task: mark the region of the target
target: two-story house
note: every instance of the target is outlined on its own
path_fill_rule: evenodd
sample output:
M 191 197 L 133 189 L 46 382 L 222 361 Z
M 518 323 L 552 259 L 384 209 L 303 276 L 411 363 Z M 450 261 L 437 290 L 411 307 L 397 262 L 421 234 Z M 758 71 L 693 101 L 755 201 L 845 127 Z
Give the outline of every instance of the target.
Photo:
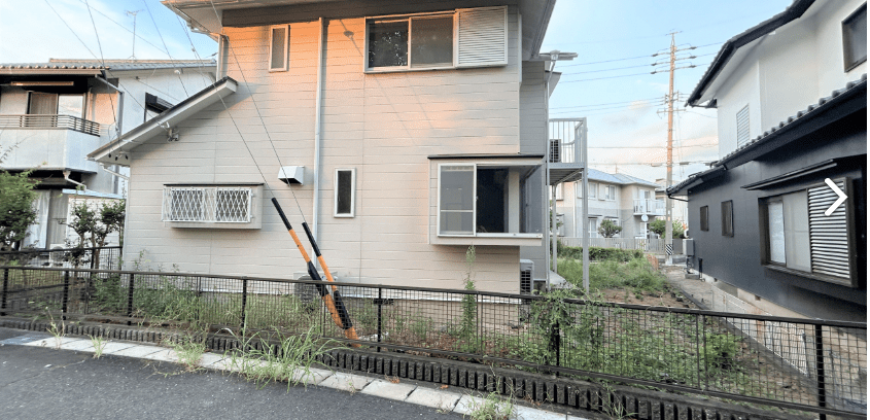
M 41 248 L 63 247 L 66 239 L 75 235 L 66 228 L 71 203 L 80 200 L 94 202 L 124 198 L 126 187 L 127 169 L 109 161 L 99 163 L 87 160 L 88 152 L 111 141 L 187 97 L 182 83 L 193 93 L 214 82 L 216 63 L 212 61 L 52 59 L 47 63 L 0 64 L 0 155 L 4 156 L 0 162 L 0 170 L 15 172 L 33 170 L 31 177 L 38 180 L 36 206 L 38 222 L 31 226 L 22 246 Z
M 589 208 L 587 221 L 582 221 L 583 207 L 581 182 L 567 182 L 557 186 L 555 201 L 562 225 L 560 229 L 560 236 L 572 238 L 581 238 L 588 234 L 590 238 L 600 238 L 598 228 L 604 220 L 609 220 L 623 228 L 617 237 L 645 239 L 653 235 L 648 228 L 648 224 L 657 217 L 664 216 L 664 202 L 655 198 L 657 184 L 625 174 L 612 174 L 589 168 L 588 195 Z
M 128 220 L 125 236 L 125 261 L 143 251 L 151 264 L 176 265 L 181 271 L 289 278 L 303 275 L 306 267 L 270 201 L 275 196 L 296 228 L 307 221 L 332 271 L 341 281 L 452 288 L 462 287 L 466 270 L 471 270 L 479 290 L 519 292 L 521 259 L 533 261 L 535 279 L 548 278 L 548 183 L 575 178 L 580 172 L 579 160 L 549 165 L 547 101 L 555 82 L 552 65 L 566 54 L 538 52 L 554 5 L 553 0 L 475 0 L 419 2 L 362 0 L 341 2 L 265 1 L 232 2 L 174 1 L 165 3 L 196 28 L 219 39 L 219 81 L 89 155 L 97 162 L 118 162 L 131 167 Z M 468 268 L 465 251 L 474 244 L 477 258 Z
M 715 309 L 862 321 L 866 319 L 866 263 L 867 81 L 867 6 L 863 0 L 824 1 L 796 0 L 785 11 L 727 41 L 688 99 L 689 105 L 717 108 L 720 157 L 709 170 L 696 174 L 668 190 L 669 195 L 688 199 L 694 249 L 691 264 L 724 292 Z M 840 191 L 849 198 L 837 202 Z

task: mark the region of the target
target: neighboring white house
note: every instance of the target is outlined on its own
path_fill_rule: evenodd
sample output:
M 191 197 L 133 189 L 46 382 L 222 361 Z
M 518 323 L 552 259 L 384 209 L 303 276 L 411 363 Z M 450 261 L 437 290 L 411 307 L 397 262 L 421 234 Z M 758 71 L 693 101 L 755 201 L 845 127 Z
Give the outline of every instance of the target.
M 686 200 L 673 199 L 671 200 L 672 212 L 672 218 L 675 223 L 679 223 L 683 225 L 684 229 L 689 230 L 688 220 L 689 222 L 688 204 Z M 666 179 L 660 178 L 655 181 L 659 186 L 655 192 L 655 198 L 660 201 L 664 202 L 666 193 Z
M 558 186 L 556 190 L 557 210 L 563 223 L 560 229 L 560 236 L 576 238 L 581 238 L 588 233 L 590 238 L 602 237 L 597 230 L 604 220 L 609 220 L 622 227 L 622 231 L 616 236 L 622 238 L 649 238 L 652 234 L 648 228 L 648 224 L 657 217 L 664 216 L 664 201 L 656 199 L 655 192 L 657 184 L 624 174 L 611 174 L 589 168 L 589 204 L 588 219 L 581 224 L 583 207 L 581 182 L 567 182 Z
M 476 246 L 476 260 L 471 268 L 478 290 L 519 292 L 521 258 L 534 263 L 534 279 L 548 278 L 547 180 L 576 179 L 580 171 L 579 158 L 548 163 L 548 99 L 558 77 L 552 70 L 553 61 L 565 57 L 538 53 L 555 1 L 521 0 L 491 8 L 493 1 L 389 2 L 358 0 L 325 5 L 317 1 L 298 1 L 279 6 L 264 0 L 230 5 L 215 2 L 220 18 L 200 1 L 170 3 L 194 27 L 220 40 L 218 82 L 89 155 L 98 162 L 119 162 L 132 168 L 124 254 L 131 256 L 143 251 L 149 261 L 189 272 L 291 278 L 305 274 L 305 265 L 269 200 L 275 195 L 297 230 L 305 216 L 333 273 L 342 281 L 452 288 L 463 287 L 468 246 Z M 168 126 L 177 131 L 177 141 L 169 141 Z
M 214 82 L 216 63 L 211 61 L 117 60 L 52 59 L 47 63 L 0 64 L 0 154 L 5 153 L 0 169 L 12 172 L 35 170 L 30 177 L 41 180 L 36 190 L 37 223 L 32 225 L 22 246 L 41 248 L 63 246 L 66 239 L 75 236 L 66 227 L 72 201 L 85 200 L 94 205 L 100 201 L 124 198 L 127 190 L 126 177 L 130 172 L 113 162 L 96 163 L 87 159 L 87 153 L 136 127 L 150 117 L 187 98 L 181 83 L 193 94 Z

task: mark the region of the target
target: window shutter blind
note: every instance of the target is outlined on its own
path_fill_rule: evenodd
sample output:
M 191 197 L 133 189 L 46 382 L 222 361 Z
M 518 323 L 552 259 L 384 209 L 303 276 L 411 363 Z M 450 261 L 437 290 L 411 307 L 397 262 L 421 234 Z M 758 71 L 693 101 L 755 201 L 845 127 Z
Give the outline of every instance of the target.
M 507 60 L 508 43 L 507 6 L 500 7 L 465 9 L 457 10 L 456 33 L 456 51 L 454 55 L 457 67 L 474 67 L 507 65 Z
M 748 105 L 737 112 L 736 119 L 737 146 L 739 147 L 749 142 L 750 138 L 749 117 L 749 109 Z
M 825 216 L 825 212 L 838 198 L 837 194 L 825 184 L 808 190 L 808 201 L 810 236 L 810 244 L 812 272 L 843 279 L 851 285 L 852 271 L 849 254 L 850 250 L 848 227 L 848 213 L 846 208 L 851 198 L 841 205 L 829 216 Z M 841 178 L 833 181 L 839 188 L 849 194 L 846 188 L 846 179 Z

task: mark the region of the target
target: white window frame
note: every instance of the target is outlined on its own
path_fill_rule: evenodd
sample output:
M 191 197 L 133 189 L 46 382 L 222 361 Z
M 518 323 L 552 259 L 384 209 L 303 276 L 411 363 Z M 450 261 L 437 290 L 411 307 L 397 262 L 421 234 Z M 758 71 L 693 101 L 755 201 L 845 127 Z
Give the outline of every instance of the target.
M 477 173 L 479 168 L 494 167 L 528 166 L 524 164 L 496 163 L 439 163 L 437 166 L 437 182 L 436 199 L 437 203 L 436 214 L 436 236 L 444 238 L 454 237 L 461 238 L 542 238 L 542 233 L 512 233 L 508 232 L 500 233 L 485 233 L 477 232 L 477 192 L 478 181 Z M 446 166 L 464 166 L 473 168 L 473 187 L 472 234 L 445 234 L 441 233 L 441 193 L 442 168 Z
M 351 218 L 355 217 L 355 198 L 356 176 L 356 172 L 355 168 L 338 168 L 335 170 L 334 189 L 334 217 L 339 218 Z M 351 184 L 350 189 L 351 193 L 350 202 L 350 213 L 338 213 L 339 176 L 339 172 L 347 172 L 347 171 L 351 172 Z
M 505 19 L 504 26 L 507 39 L 505 43 L 505 63 L 475 66 L 460 66 L 458 62 L 459 47 L 458 40 L 458 21 L 460 9 L 445 11 L 421 13 L 377 16 L 366 16 L 365 21 L 365 34 L 363 54 L 363 73 L 379 73 L 421 71 L 451 70 L 459 68 L 474 67 L 491 67 L 504 66 L 508 64 L 509 34 L 510 30 L 508 10 L 506 6 L 476 8 L 472 10 L 493 9 L 505 9 Z M 412 67 L 412 24 L 414 18 L 434 18 L 452 16 L 453 20 L 453 62 L 450 66 L 428 67 Z M 408 63 L 404 66 L 374 67 L 369 67 L 369 21 L 408 21 Z
M 615 201 L 616 199 L 616 187 L 612 185 L 605 185 L 605 189 L 604 200 L 607 201 Z M 611 189 L 613 191 L 613 195 L 611 197 L 610 193 Z
M 590 182 L 588 183 L 587 192 L 588 194 L 590 199 L 597 199 L 598 197 L 598 183 L 596 182 Z
M 268 64 L 269 72 L 281 72 L 288 71 L 289 67 L 289 38 L 290 30 L 289 25 L 274 25 L 269 27 L 269 46 L 270 44 L 268 59 Z M 284 28 L 284 40 L 283 47 L 284 55 L 283 66 L 279 68 L 272 68 L 272 57 L 274 42 L 273 35 L 274 37 L 274 30 L 279 28 Z
M 477 169 L 478 165 L 475 163 L 438 163 L 438 178 L 436 195 L 437 203 L 436 234 L 440 237 L 473 237 L 477 236 L 476 228 L 477 206 Z M 473 185 L 472 227 L 472 232 L 469 234 L 444 234 L 441 230 L 441 206 L 442 202 L 441 197 L 441 185 L 443 169 L 446 166 L 467 166 L 472 167 Z
M 220 185 L 213 186 L 164 186 L 161 220 L 165 222 L 177 223 L 212 224 L 250 224 L 254 217 L 252 213 L 252 204 L 255 194 L 253 188 L 244 186 Z M 228 220 L 217 220 L 217 193 L 224 191 L 236 191 L 241 190 L 247 191 L 248 197 L 246 205 L 246 212 L 247 216 L 245 220 L 232 221 Z M 198 219 L 188 220 L 180 220 L 172 218 L 172 206 L 174 194 L 181 191 L 188 192 L 201 191 L 200 214 Z

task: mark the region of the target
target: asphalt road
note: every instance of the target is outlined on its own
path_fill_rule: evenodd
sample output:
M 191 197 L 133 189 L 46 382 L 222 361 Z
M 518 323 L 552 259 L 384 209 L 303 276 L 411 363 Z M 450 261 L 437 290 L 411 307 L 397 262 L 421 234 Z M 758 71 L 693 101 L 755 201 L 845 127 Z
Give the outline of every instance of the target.
M 363 395 L 316 387 L 295 387 L 287 388 L 286 384 L 271 384 L 260 389 L 254 384 L 248 383 L 234 375 L 209 372 L 185 373 L 177 365 L 108 355 L 94 360 L 91 354 L 4 344 L 0 349 L 0 418 L 7 419 L 283 419 L 353 420 L 398 419 L 442 420 L 463 418 L 455 414 L 444 414 L 425 407 Z M 25 332 L 0 328 L 0 341 Z

